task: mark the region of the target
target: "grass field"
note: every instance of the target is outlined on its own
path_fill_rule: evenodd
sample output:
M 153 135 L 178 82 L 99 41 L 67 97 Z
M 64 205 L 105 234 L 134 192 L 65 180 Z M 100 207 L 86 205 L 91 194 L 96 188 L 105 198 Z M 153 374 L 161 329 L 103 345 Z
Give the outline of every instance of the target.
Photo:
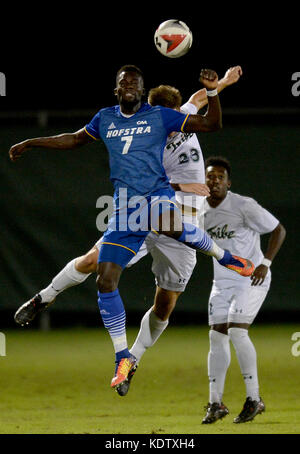
M 126 397 L 120 397 L 109 386 L 114 370 L 112 344 L 104 329 L 75 329 L 55 330 L 46 332 L 28 329 L 6 330 L 6 356 L 0 357 L 0 411 L 1 417 L 0 434 L 161 434 L 265 434 L 300 434 L 300 391 L 299 380 L 300 358 L 291 354 L 291 335 L 300 329 L 295 325 L 266 326 L 258 325 L 251 328 L 251 336 L 256 346 L 258 355 L 261 394 L 266 404 L 266 412 L 249 423 L 236 425 L 231 421 L 240 411 L 245 398 L 244 385 L 233 349 L 231 366 L 228 372 L 224 400 L 230 411 L 226 418 L 212 425 L 200 425 L 208 399 L 208 389 L 206 365 L 208 346 L 207 327 L 170 327 L 153 348 L 146 352 Z M 130 346 L 138 330 L 131 327 L 128 331 L 128 340 Z

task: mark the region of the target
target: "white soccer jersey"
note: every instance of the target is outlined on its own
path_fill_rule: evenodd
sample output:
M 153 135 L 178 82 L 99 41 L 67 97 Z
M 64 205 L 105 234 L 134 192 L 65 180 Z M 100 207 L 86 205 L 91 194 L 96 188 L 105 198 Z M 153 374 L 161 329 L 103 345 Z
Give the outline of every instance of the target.
M 177 133 L 168 138 L 163 157 L 163 164 L 167 175 L 171 183 L 195 183 L 193 182 L 205 183 L 205 172 L 202 151 L 196 134 L 192 133 Z M 183 205 L 192 206 L 196 208 L 199 207 L 200 200 L 204 198 L 195 194 L 176 191 L 176 200 Z M 180 108 L 184 113 L 197 114 L 197 109 L 195 105 L 191 103 L 186 103 Z
M 204 221 L 204 226 L 206 231 L 217 244 L 224 249 L 228 249 L 233 255 L 237 255 L 251 260 L 255 266 L 259 265 L 264 257 L 260 245 L 260 235 L 273 231 L 280 222 L 273 215 L 257 203 L 254 199 L 247 197 L 228 191 L 227 196 L 218 207 L 212 208 L 208 203 L 205 197 L 203 201 Z M 251 280 L 244 277 L 222 266 L 213 258 L 214 266 L 214 285 L 219 288 L 235 285 L 251 285 Z

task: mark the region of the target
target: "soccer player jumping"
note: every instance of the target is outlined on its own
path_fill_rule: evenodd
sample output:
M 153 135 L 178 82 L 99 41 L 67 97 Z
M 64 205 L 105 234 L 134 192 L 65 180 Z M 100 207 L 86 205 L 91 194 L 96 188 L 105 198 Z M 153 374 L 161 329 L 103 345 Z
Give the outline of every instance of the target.
M 42 138 L 29 139 L 13 146 L 8 153 L 14 162 L 25 151 L 32 147 L 59 149 L 72 149 L 101 138 L 109 151 L 111 177 L 114 187 L 114 196 L 116 208 L 109 222 L 108 228 L 103 237 L 99 253 L 97 273 L 98 303 L 103 322 L 109 333 L 114 346 L 116 367 L 111 387 L 116 388 L 124 383 L 131 369 L 135 367 L 136 359 L 128 350 L 125 325 L 126 317 L 124 306 L 118 288 L 119 280 L 123 270 L 132 258 L 136 255 L 149 232 L 154 231 L 175 239 L 198 251 L 214 257 L 220 265 L 232 270 L 243 276 L 251 276 L 255 265 L 249 260 L 235 256 L 219 247 L 203 230 L 196 226 L 182 221 L 181 214 L 175 203 L 174 192 L 170 185 L 162 164 L 162 155 L 168 135 L 174 131 L 191 132 L 205 132 L 216 131 L 222 127 L 222 116 L 220 103 L 217 91 L 218 77 L 215 72 L 207 69 L 201 71 L 200 80 L 206 89 L 208 98 L 208 108 L 205 115 L 188 115 L 160 106 L 153 107 L 141 101 L 144 91 L 144 81 L 142 72 L 136 66 L 126 65 L 117 72 L 115 94 L 118 100 L 118 105 L 100 110 L 88 125 L 77 132 Z M 130 226 L 129 217 L 135 210 L 128 205 L 128 200 L 135 196 L 139 197 L 140 207 L 141 229 L 136 231 Z M 39 305 L 31 301 L 20 307 L 16 314 L 16 321 L 22 324 L 29 313 L 40 310 Z M 126 189 L 126 200 L 121 196 Z

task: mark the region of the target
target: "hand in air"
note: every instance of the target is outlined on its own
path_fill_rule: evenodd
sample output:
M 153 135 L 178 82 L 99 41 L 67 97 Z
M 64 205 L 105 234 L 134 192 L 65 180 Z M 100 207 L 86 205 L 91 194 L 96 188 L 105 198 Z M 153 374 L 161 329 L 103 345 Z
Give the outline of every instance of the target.
M 207 90 L 213 90 L 217 88 L 218 84 L 218 76 L 216 72 L 212 70 L 208 69 L 202 69 L 200 73 L 200 77 L 199 80 Z
M 224 76 L 224 80 L 226 84 L 226 86 L 229 86 L 237 82 L 243 74 L 242 69 L 240 66 L 234 66 L 236 67 L 232 67 L 227 70 Z
M 15 145 L 10 148 L 9 152 L 9 156 L 10 158 L 13 162 L 17 160 L 22 155 L 26 148 L 26 144 L 23 142 L 20 143 Z
M 210 195 L 210 191 L 207 185 L 206 184 L 196 183 L 188 183 L 184 184 L 179 184 L 181 191 L 190 193 L 194 193 L 201 196 L 208 196 Z

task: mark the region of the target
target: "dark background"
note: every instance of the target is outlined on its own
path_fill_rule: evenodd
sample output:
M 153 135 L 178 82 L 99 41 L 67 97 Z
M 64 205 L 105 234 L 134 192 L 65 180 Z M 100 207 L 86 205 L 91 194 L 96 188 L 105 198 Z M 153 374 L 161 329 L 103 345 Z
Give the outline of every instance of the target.
M 134 2 L 109 5 L 105 4 L 63 8 L 54 2 L 44 11 L 18 7 L 17 14 L 14 7 L 4 6 L 1 30 L 1 71 L 7 75 L 7 97 L 1 100 L 2 107 L 9 109 L 51 108 L 66 109 L 84 107 L 96 109 L 111 104 L 116 71 L 124 64 L 131 63 L 141 67 L 145 74 L 145 86 L 150 88 L 160 83 L 169 83 L 179 86 L 183 92 L 188 94 L 199 87 L 197 83 L 200 69 L 206 67 L 214 69 L 221 75 L 226 67 L 238 64 L 244 68 L 244 76 L 239 87 L 230 93 L 227 105 L 237 107 L 296 107 L 296 101 L 291 94 L 291 74 L 299 70 L 299 42 L 298 29 L 299 7 L 285 8 L 281 5 L 272 5 L 272 10 L 259 8 L 254 2 L 244 3 L 238 7 L 226 4 L 210 5 L 201 4 L 177 5 L 154 1 L 150 3 Z M 187 55 L 179 59 L 167 59 L 157 52 L 153 43 L 154 32 L 160 23 L 171 18 L 183 20 L 192 30 L 194 39 L 192 48 Z
M 200 69 L 204 67 L 215 69 L 221 78 L 230 66 L 242 65 L 244 75 L 237 84 L 223 91 L 220 97 L 223 110 L 223 130 L 214 134 L 200 134 L 199 138 L 205 158 L 213 154 L 223 154 L 231 160 L 233 169 L 233 191 L 253 197 L 278 217 L 287 230 L 287 240 L 272 266 L 273 280 L 269 295 L 258 317 L 258 321 L 296 321 L 300 313 L 298 276 L 299 172 L 299 141 L 300 98 L 292 95 L 292 74 L 300 72 L 299 49 L 296 24 L 297 11 L 279 9 L 265 14 L 253 5 L 246 4 L 232 11 L 215 5 L 199 6 L 197 10 L 179 8 L 163 10 L 160 4 L 128 3 L 97 11 L 91 5 L 63 12 L 52 5 L 32 16 L 26 11 L 7 16 L 7 26 L 2 28 L 0 71 L 6 74 L 7 96 L 0 98 L 0 139 L 1 279 L 0 293 L 2 325 L 9 325 L 18 306 L 47 285 L 55 274 L 71 259 L 86 252 L 100 236 L 96 228 L 96 200 L 100 195 L 112 193 L 106 152 L 100 143 L 70 152 L 35 150 L 29 152 L 15 165 L 8 160 L 8 147 L 26 138 L 50 135 L 78 129 L 84 126 L 100 108 L 114 104 L 115 73 L 124 64 L 135 64 L 143 70 L 147 89 L 162 83 L 174 85 L 180 89 L 185 100 L 200 87 L 198 81 Z M 90 277 L 85 283 L 62 294 L 49 312 L 54 325 L 70 323 L 99 324 L 94 277 Z M 200 254 L 198 265 L 172 317 L 178 323 L 192 321 L 206 324 L 207 301 L 212 279 L 212 263 Z M 151 260 L 148 256 L 122 276 L 120 288 L 128 314 L 128 323 L 135 323 L 151 304 L 155 288 L 151 267 Z M 178 59 L 166 59 L 154 48 L 153 35 L 160 22 L 171 18 L 183 20 L 192 30 L 194 39 L 192 48 L 187 55 Z M 262 242 L 265 249 L 267 238 L 263 237 Z

